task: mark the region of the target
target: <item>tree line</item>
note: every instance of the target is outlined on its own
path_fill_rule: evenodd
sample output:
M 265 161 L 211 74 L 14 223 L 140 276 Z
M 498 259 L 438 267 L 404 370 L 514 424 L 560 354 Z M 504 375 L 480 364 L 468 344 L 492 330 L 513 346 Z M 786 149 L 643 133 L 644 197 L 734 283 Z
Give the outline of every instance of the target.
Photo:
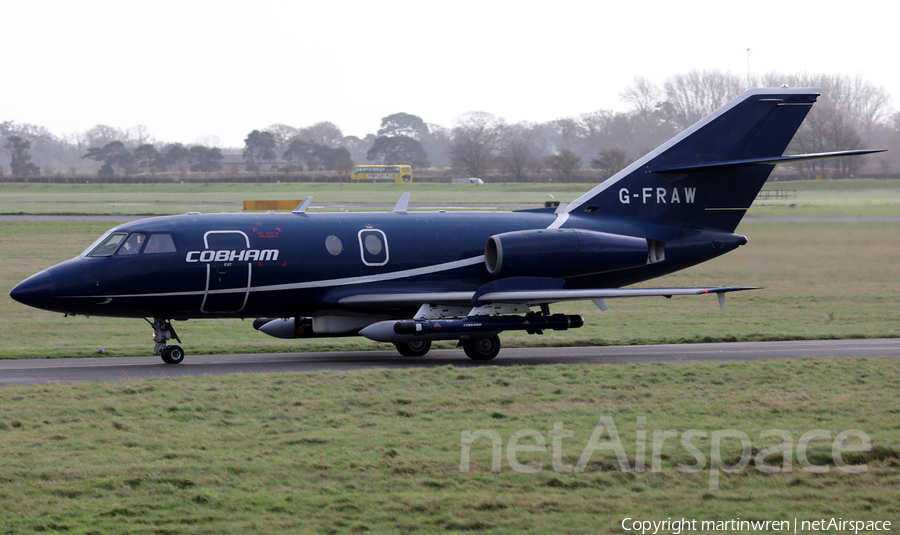
M 587 180 L 605 179 L 752 86 L 822 87 L 822 95 L 791 143 L 787 153 L 898 147 L 900 143 L 900 113 L 890 108 L 890 94 L 856 75 L 770 73 L 751 79 L 718 70 L 694 70 L 669 77 L 660 85 L 638 75 L 619 95 L 627 111 L 599 110 L 539 123 L 525 121 L 512 124 L 488 112 L 476 111 L 463 114 L 449 127 L 428 123 L 419 117 L 402 111 L 382 118 L 379 130 L 363 137 L 345 136 L 337 125 L 327 121 L 300 128 L 277 124 L 249 132 L 241 148 L 221 149 L 214 138 L 189 146 L 179 143 L 159 143 L 141 126 L 126 130 L 99 125 L 84 133 L 57 137 L 41 126 L 0 122 L 0 176 L 29 177 L 87 170 L 106 176 L 169 172 L 219 173 L 226 154 L 239 154 L 247 171 L 307 172 L 323 170 L 346 174 L 355 163 L 407 163 L 418 169 L 433 167 L 450 168 L 455 175 L 484 178 L 500 175 L 504 180 L 525 181 L 549 175 L 560 181 L 578 180 L 590 168 Z M 803 163 L 797 170 L 803 176 L 853 176 L 866 159 L 831 159 Z M 892 174 L 896 151 L 869 158 L 869 173 Z

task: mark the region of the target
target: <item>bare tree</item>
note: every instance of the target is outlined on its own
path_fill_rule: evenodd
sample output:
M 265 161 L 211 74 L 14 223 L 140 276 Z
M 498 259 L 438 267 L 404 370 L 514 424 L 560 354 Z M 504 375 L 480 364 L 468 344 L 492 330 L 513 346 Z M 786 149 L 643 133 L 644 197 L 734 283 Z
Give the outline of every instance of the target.
M 131 141 L 134 145 L 138 146 L 146 144 L 152 144 L 154 140 L 146 125 L 137 125 L 126 130 L 126 141 Z
M 813 153 L 843 150 L 852 150 L 862 148 L 862 140 L 857 129 L 837 107 L 834 103 L 827 100 L 819 103 L 811 110 L 806 119 L 797 132 L 792 142 L 801 153 Z M 852 176 L 860 162 L 858 158 L 834 158 L 822 160 L 805 161 L 801 167 L 823 176 L 846 177 Z
M 115 141 L 123 141 L 129 138 L 128 134 L 121 129 L 105 125 L 97 125 L 85 132 L 84 136 L 87 146 L 92 147 L 101 147 Z
M 567 149 L 563 149 L 556 154 L 549 156 L 545 159 L 547 167 L 552 170 L 561 181 L 566 182 L 571 181 L 576 171 L 581 168 L 582 159 L 571 151 Z
M 601 150 L 598 155 L 598 158 L 591 159 L 591 167 L 601 171 L 603 179 L 608 178 L 626 167 L 631 161 L 625 151 L 619 148 L 614 147 L 609 149 Z
M 221 140 L 218 135 L 211 134 L 209 135 L 205 135 L 198 138 L 194 141 L 193 145 L 197 145 L 212 149 L 217 147 L 221 144 Z
M 452 131 L 452 136 L 448 149 L 448 155 L 451 165 L 467 175 L 473 177 L 481 177 L 485 176 L 492 163 L 494 152 L 499 146 L 505 126 L 504 121 L 487 112 L 470 112 L 460 117 Z
M 582 114 L 579 118 L 579 123 L 584 137 L 579 144 L 576 153 L 583 157 L 589 157 L 602 150 L 618 146 L 630 147 L 633 143 L 635 125 L 638 121 L 635 116 L 623 113 L 618 113 L 606 110 L 598 110 L 590 113 Z
M 536 133 L 532 125 L 525 123 L 519 123 L 508 128 L 502 140 L 498 153 L 497 161 L 501 169 L 512 176 L 514 181 L 518 182 L 527 180 L 526 172 L 532 164 L 533 160 L 539 159 L 539 152 L 537 146 Z
M 760 79 L 760 85 L 774 86 L 787 85 L 794 87 L 819 87 L 822 91 L 820 102 L 831 101 L 837 110 L 844 114 L 846 119 L 858 127 L 861 133 L 868 137 L 878 125 L 888 122 L 892 111 L 890 107 L 891 96 L 883 89 L 865 81 L 858 75 L 853 76 L 838 74 L 814 73 L 803 73 L 788 75 L 780 73 L 768 73 Z
M 275 150 L 277 154 L 280 154 L 287 150 L 289 144 L 293 138 L 297 136 L 299 132 L 296 128 L 280 123 L 276 123 L 265 128 L 263 131 L 271 133 L 273 135 L 275 142 Z
M 674 75 L 664 82 L 664 89 L 666 98 L 665 108 L 669 115 L 668 119 L 682 129 L 687 128 L 717 109 L 744 91 L 746 82 L 743 78 L 731 73 L 724 72 L 717 70 L 693 70 L 686 73 Z
M 628 87 L 619 94 L 621 100 L 630 104 L 634 110 L 641 117 L 646 118 L 653 114 L 657 109 L 658 105 L 662 99 L 663 92 L 655 85 L 643 76 L 637 75 L 633 78 L 632 85 Z
M 428 154 L 429 160 L 433 166 L 445 167 L 450 165 L 448 155 L 451 136 L 451 130 L 443 126 L 430 123 L 427 124 L 428 132 L 419 140 Z
M 363 139 L 361 139 L 356 136 L 345 136 L 340 144 L 349 151 L 351 159 L 357 162 L 365 161 L 367 152 L 373 145 L 376 138 L 373 134 L 369 134 Z
M 574 118 L 561 118 L 549 122 L 544 125 L 545 129 L 548 133 L 551 141 L 556 149 L 567 149 L 571 150 L 577 148 L 578 140 L 584 137 L 583 127 L 578 120 Z

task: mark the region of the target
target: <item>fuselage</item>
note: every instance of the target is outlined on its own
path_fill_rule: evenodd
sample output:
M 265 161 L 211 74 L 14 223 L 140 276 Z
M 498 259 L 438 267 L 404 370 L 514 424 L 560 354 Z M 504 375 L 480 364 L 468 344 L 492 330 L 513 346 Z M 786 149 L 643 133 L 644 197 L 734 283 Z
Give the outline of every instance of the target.
M 342 299 L 360 293 L 472 292 L 495 279 L 484 266 L 485 243 L 493 234 L 547 228 L 557 219 L 551 209 L 511 212 L 441 212 L 198 214 L 160 217 L 125 223 L 103 235 L 122 234 L 119 249 L 108 255 L 93 255 L 90 246 L 83 254 L 29 278 L 14 289 L 11 295 L 26 304 L 68 314 L 126 317 L 165 317 L 169 318 L 318 316 L 328 314 L 386 314 L 403 318 L 416 310 L 367 309 L 340 304 Z M 587 214 L 569 217 L 564 226 L 659 241 L 665 244 L 665 262 L 566 279 L 566 288 L 619 287 L 676 271 L 730 251 L 745 241 L 740 235 L 709 229 Z M 154 234 L 168 234 L 172 243 L 167 250 L 150 252 Z M 141 235 L 139 249 L 125 255 L 125 242 Z

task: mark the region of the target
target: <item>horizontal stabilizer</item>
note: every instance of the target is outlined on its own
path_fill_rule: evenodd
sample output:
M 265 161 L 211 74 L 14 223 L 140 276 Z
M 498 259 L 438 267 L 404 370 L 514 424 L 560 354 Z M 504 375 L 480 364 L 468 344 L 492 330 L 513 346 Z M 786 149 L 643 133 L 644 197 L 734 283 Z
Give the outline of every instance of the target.
M 652 170 L 656 173 L 681 173 L 717 170 L 732 167 L 751 165 L 771 165 L 847 156 L 852 156 L 876 153 L 886 151 L 882 150 L 859 150 L 818 153 L 761 158 L 756 158 L 677 165 Z

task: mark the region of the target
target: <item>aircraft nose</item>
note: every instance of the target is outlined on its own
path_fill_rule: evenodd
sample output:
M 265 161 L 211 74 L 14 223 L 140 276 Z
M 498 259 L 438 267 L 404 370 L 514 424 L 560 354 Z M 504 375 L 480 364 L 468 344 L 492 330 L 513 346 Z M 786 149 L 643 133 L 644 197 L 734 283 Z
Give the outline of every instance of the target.
M 54 290 L 53 280 L 48 270 L 44 270 L 22 281 L 11 290 L 10 297 L 23 304 L 30 306 L 38 307 L 52 298 Z

